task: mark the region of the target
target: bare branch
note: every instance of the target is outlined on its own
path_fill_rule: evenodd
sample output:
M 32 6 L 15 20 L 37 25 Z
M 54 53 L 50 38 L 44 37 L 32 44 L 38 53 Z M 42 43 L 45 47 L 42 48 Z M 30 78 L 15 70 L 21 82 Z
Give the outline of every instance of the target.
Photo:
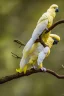
M 35 43 L 40 42 L 45 48 L 47 46 L 43 41 L 41 37 L 41 36 L 40 34 L 39 39 L 36 40 Z
M 58 21 L 51 26 L 46 32 L 47 33 L 51 30 L 53 29 L 58 25 L 62 23 L 64 23 L 64 20 L 60 20 Z
M 27 70 L 26 74 L 22 73 L 24 72 L 20 73 L 17 73 L 7 76 L 0 78 L 0 84 L 3 84 L 4 83 L 12 80 L 15 79 L 26 76 L 36 73 L 40 72 L 47 73 L 48 73 L 58 78 L 59 79 L 64 79 L 64 75 L 59 75 L 53 71 L 49 69 L 46 70 L 46 72 L 44 72 L 41 70 L 40 69 L 38 70 L 30 69 L 32 70 Z
M 15 40 L 13 41 L 21 46 L 19 47 L 24 46 L 26 45 L 18 40 Z
M 47 33 L 53 29 L 58 25 L 64 23 L 64 20 L 59 20 L 61 21 L 58 21 L 55 23 L 47 30 L 46 31 L 45 33 Z M 36 40 L 35 43 L 38 42 L 40 42 L 45 48 L 47 46 L 43 41 L 41 38 L 42 33 L 39 37 L 40 38 Z M 26 45 L 18 40 L 15 40 L 13 41 L 17 43 L 21 46 L 25 46 Z
M 64 23 L 64 20 L 59 20 L 61 21 L 58 21 L 51 26 L 48 30 L 46 30 L 45 34 L 46 32 L 46 34 L 58 25 L 62 23 Z M 47 46 L 43 41 L 41 38 L 41 35 L 43 34 L 41 34 L 39 39 L 36 40 L 35 43 L 38 42 L 40 42 L 45 48 Z
M 3 84 L 4 83 L 13 80 L 13 79 L 16 79 L 25 76 L 31 75 L 31 74 L 38 73 L 38 72 L 44 72 L 39 69 L 39 70 L 34 70 L 35 69 L 27 70 L 26 74 L 23 73 L 23 72 L 22 73 L 16 73 L 8 76 L 3 77 L 0 79 L 0 84 Z M 64 75 L 59 75 L 55 72 L 49 69 L 47 69 L 45 73 L 48 73 L 58 78 L 58 79 L 64 79 Z M 61 20 L 53 24 L 46 32 L 47 33 L 58 25 L 62 23 L 64 23 L 64 20 Z M 36 42 L 35 42 L 36 43 L 36 42 L 41 42 L 42 45 L 43 45 L 45 48 L 47 45 L 41 40 L 41 36 L 39 37 L 39 39 L 36 40 Z M 14 41 L 17 42 L 18 44 L 22 45 L 22 43 L 17 40 L 17 41 Z M 64 68 L 64 65 L 63 68 Z M 18 41 L 18 42 L 17 41 Z M 24 45 L 24 44 L 23 45 Z
M 12 52 L 11 52 L 13 57 L 18 58 L 16 59 L 21 59 L 21 57 L 20 57 L 14 53 Z

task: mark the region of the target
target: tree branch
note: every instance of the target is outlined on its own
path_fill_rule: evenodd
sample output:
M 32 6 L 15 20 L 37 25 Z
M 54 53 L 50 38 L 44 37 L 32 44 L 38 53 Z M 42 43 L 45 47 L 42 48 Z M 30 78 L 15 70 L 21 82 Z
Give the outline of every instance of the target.
M 30 69 L 32 70 L 27 70 L 26 74 L 22 73 L 24 72 L 20 73 L 17 73 L 7 76 L 0 78 L 0 84 L 2 84 L 6 82 L 10 81 L 14 79 L 20 78 L 21 77 L 30 75 L 35 73 L 42 72 L 44 72 L 39 69 L 39 70 Z M 58 78 L 59 79 L 64 79 L 64 75 L 59 75 L 53 71 L 49 69 L 47 69 L 45 73 L 48 73 Z M 64 20 L 61 20 L 57 22 L 52 25 L 46 32 L 47 33 L 58 25 L 62 23 L 64 23 Z M 43 44 L 45 48 L 46 47 L 45 43 L 41 40 L 41 35 L 40 38 L 35 41 L 37 42 L 41 42 L 42 46 Z M 20 42 L 17 41 L 19 40 L 15 41 L 17 43 L 24 46 L 25 45 Z M 15 55 L 14 53 L 13 55 Z
M 45 33 L 47 33 L 53 29 L 58 25 L 64 23 L 64 20 L 60 20 L 56 22 L 47 30 L 46 31 Z M 45 48 L 47 46 L 43 41 L 41 38 L 42 33 L 39 37 L 40 38 L 36 40 L 35 43 L 38 42 L 40 42 Z M 15 42 L 19 44 L 21 45 L 19 46 L 24 46 L 26 45 L 18 40 L 14 40 L 14 42 Z
M 56 22 L 44 33 L 48 33 L 49 31 L 53 29 L 58 25 L 62 23 L 64 23 L 64 20 L 60 20 Z
M 64 20 L 59 20 L 61 21 L 58 21 L 51 26 L 48 30 L 46 30 L 45 34 L 46 32 L 46 34 L 58 25 L 62 23 L 64 23 Z M 38 42 L 40 42 L 45 48 L 47 46 L 43 41 L 41 38 L 42 33 L 39 37 L 40 38 L 36 40 L 35 43 Z
M 44 72 L 41 70 L 40 69 L 36 70 L 32 68 L 31 70 L 27 70 L 26 74 L 22 73 L 24 72 L 20 73 L 17 73 L 7 76 L 0 78 L 0 84 L 3 84 L 4 83 L 12 80 L 15 79 L 26 76 L 36 73 L 40 72 L 47 73 L 48 73 L 54 76 L 59 79 L 64 79 L 64 75 L 59 75 L 53 71 L 49 69 L 46 70 L 46 72 Z

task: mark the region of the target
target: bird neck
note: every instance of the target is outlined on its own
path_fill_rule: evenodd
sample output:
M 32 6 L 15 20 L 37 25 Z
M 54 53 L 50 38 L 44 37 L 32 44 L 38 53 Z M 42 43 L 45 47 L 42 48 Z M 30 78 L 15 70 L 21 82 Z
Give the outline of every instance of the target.
M 47 12 L 48 14 L 54 18 L 55 18 L 56 14 L 54 10 L 48 9 Z

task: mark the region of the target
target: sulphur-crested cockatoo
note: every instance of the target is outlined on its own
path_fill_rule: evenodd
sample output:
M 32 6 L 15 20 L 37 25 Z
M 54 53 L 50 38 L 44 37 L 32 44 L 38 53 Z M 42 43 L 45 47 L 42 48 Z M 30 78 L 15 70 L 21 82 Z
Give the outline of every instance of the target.
M 38 57 L 41 51 L 43 51 L 45 54 L 45 51 L 46 49 L 39 43 L 37 43 L 37 47 L 35 42 L 32 46 L 31 51 L 30 49 L 29 60 L 28 64 L 25 65 L 23 69 L 16 69 L 17 72 L 22 72 L 23 70 L 25 74 L 26 72 L 26 70 L 32 68 L 30 67 L 39 68 L 43 67 L 43 62 L 42 65 L 41 63 L 39 67 L 37 61 L 38 63 L 37 59 L 38 61 Z M 57 44 L 60 40 L 60 37 L 58 35 L 54 34 L 50 34 L 46 42 L 45 41 L 46 44 L 49 48 L 49 50 L 47 54 L 44 55 L 46 56 L 44 57 L 48 57 L 50 53 L 50 50 L 52 46 L 53 45 Z M 40 57 L 43 58 L 43 55 Z M 33 48 L 34 47 L 36 48 Z
M 27 43 L 23 50 L 23 54 L 22 58 L 20 62 L 20 69 L 16 69 L 17 72 L 21 72 L 22 68 L 23 70 L 26 64 L 27 65 L 30 59 L 30 51 L 35 49 L 38 44 L 37 42 L 35 45 L 34 47 L 33 45 L 37 39 L 38 39 L 41 34 L 42 34 L 42 40 L 45 42 L 43 43 L 47 42 L 48 37 L 49 38 L 50 33 L 49 31 L 46 35 L 45 30 L 49 30 L 48 29 L 53 23 L 53 19 L 55 18 L 56 14 L 57 11 L 58 13 L 58 5 L 54 4 L 52 5 L 51 5 L 47 11 L 47 12 L 44 13 L 38 21 L 35 29 L 34 30 L 32 35 L 30 39 Z M 42 67 L 42 63 L 44 59 L 45 58 L 47 53 L 48 53 L 49 49 L 49 47 L 45 47 L 44 51 L 42 50 L 39 52 L 37 62 L 40 67 L 40 69 L 45 71 L 46 69 Z M 43 44 L 42 47 L 44 48 Z

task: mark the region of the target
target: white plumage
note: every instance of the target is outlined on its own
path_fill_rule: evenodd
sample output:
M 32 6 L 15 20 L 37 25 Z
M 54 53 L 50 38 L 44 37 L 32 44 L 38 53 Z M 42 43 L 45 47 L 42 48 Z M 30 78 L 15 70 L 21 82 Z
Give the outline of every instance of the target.
M 51 6 L 50 7 L 47 11 L 48 12 L 44 13 L 38 21 L 35 29 L 34 30 L 32 35 L 30 39 L 27 43 L 23 50 L 23 54 L 22 58 L 20 62 L 20 69 L 22 70 L 25 66 L 26 65 L 30 62 L 30 59 L 33 59 L 34 62 L 34 58 L 37 58 L 37 62 L 39 66 L 40 64 L 40 68 L 44 69 L 43 68 L 42 63 L 47 54 L 50 50 L 49 47 L 45 47 L 44 49 L 43 45 L 42 45 L 39 43 L 34 44 L 36 40 L 36 38 L 37 40 L 42 33 L 42 39 L 44 42 L 45 43 L 46 43 L 50 35 L 50 31 L 48 34 L 45 34 L 45 30 L 46 30 L 53 24 L 53 20 L 56 15 L 56 11 L 58 11 L 57 8 L 58 10 L 58 6 L 55 4 L 54 4 Z M 16 71 L 19 72 L 19 70 Z

